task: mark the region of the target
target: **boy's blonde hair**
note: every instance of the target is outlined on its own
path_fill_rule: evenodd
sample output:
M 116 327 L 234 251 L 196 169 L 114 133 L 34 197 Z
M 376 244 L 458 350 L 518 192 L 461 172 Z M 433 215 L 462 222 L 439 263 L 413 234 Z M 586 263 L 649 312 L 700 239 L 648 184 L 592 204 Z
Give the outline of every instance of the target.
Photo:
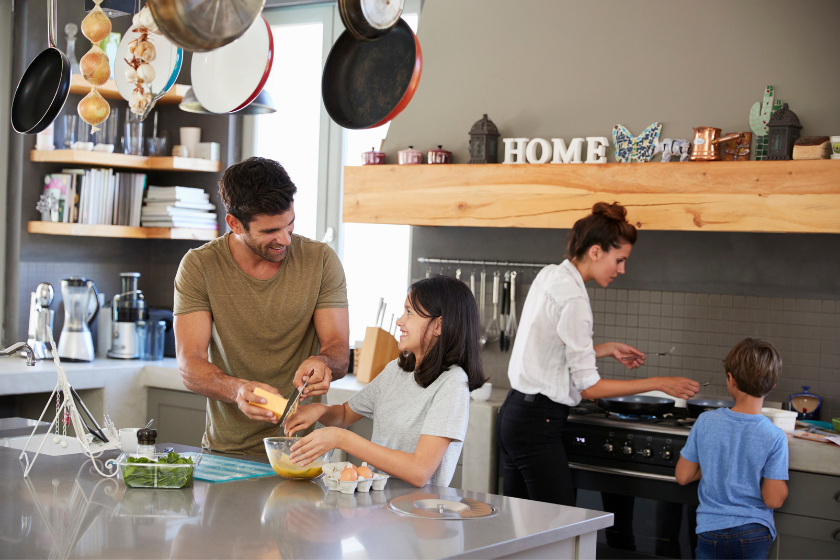
M 782 367 L 782 360 L 777 350 L 768 342 L 758 339 L 746 338 L 732 348 L 724 361 L 725 370 L 732 375 L 736 385 L 740 391 L 755 397 L 765 397 L 777 383 Z

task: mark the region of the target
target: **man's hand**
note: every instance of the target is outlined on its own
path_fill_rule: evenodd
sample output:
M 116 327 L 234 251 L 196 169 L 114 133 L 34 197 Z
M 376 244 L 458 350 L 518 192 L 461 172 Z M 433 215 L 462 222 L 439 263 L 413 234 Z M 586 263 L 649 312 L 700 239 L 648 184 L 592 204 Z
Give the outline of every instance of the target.
M 306 429 L 318 421 L 327 409 L 327 407 L 319 403 L 315 403 L 310 405 L 299 405 L 296 412 L 285 421 L 284 428 L 284 432 L 286 436 L 292 436 L 293 434 Z
M 292 446 L 290 458 L 292 462 L 300 465 L 305 466 L 329 451 L 341 447 L 341 441 L 344 434 L 348 432 L 342 428 L 328 427 L 316 430 L 296 443 Z
M 304 381 L 309 383 L 301 395 L 301 400 L 309 397 L 327 394 L 332 378 L 332 370 L 327 366 L 323 357 L 319 356 L 312 356 L 303 362 L 296 372 L 294 378 L 294 386 L 299 389 L 304 385 Z
M 261 382 L 253 381 L 248 381 L 239 386 L 236 396 L 235 401 L 241 411 L 249 418 L 253 420 L 266 421 L 276 423 L 280 420 L 273 412 L 260 407 L 254 406 L 250 402 L 265 404 L 266 399 L 255 394 L 254 389 L 258 387 L 266 391 L 280 396 L 279 392 L 276 388 Z

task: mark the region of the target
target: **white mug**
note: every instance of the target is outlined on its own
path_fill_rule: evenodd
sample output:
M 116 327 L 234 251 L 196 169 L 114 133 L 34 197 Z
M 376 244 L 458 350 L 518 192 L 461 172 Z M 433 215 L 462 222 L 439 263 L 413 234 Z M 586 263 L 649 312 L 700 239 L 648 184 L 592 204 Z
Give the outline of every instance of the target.
M 119 430 L 120 447 L 123 452 L 128 453 L 137 453 L 138 445 L 137 436 L 138 428 L 124 428 Z
M 486 401 L 490 398 L 492 390 L 492 384 L 488 382 L 481 387 L 472 391 L 471 394 L 472 399 L 478 402 L 482 402 Z
M 188 157 L 196 157 L 196 145 L 201 142 L 201 128 L 195 127 L 180 127 L 180 145 L 185 146 L 188 151 Z

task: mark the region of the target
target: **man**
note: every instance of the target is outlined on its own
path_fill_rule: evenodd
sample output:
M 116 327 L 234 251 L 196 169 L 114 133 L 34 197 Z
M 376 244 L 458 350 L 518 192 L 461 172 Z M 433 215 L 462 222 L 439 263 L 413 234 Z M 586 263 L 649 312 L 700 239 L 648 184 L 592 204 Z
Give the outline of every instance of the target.
M 270 159 L 252 158 L 227 168 L 218 187 L 227 212 L 226 220 L 231 232 L 185 254 L 175 280 L 175 330 L 178 367 L 186 388 L 208 397 L 206 429 L 201 446 L 217 451 L 264 456 L 263 437 L 283 435 L 275 414 L 248 403 L 267 401 L 253 392 L 257 388 L 291 398 L 308 381 L 303 397 L 318 397 L 326 393 L 332 380 L 345 376 L 349 361 L 349 320 L 344 271 L 336 254 L 329 246 L 294 234 L 294 197 L 297 189 L 281 165 Z

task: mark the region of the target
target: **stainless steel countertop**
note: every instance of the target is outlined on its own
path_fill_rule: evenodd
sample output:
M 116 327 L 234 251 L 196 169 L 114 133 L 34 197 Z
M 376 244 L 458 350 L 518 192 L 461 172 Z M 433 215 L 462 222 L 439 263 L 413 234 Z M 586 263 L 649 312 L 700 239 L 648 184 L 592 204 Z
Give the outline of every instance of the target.
M 59 457 L 39 456 L 28 480 L 24 479 L 18 451 L 0 446 L 0 558 L 254 558 L 390 558 L 499 557 L 612 526 L 613 514 L 433 486 L 418 489 L 392 478 L 384 491 L 347 495 L 327 491 L 321 482 L 291 481 L 273 477 L 214 484 L 197 481 L 190 490 L 127 489 L 121 480 L 101 478 L 82 454 Z M 396 496 L 418 492 L 462 496 L 494 504 L 501 512 L 491 518 L 455 521 L 441 521 L 403 517 L 387 510 L 387 503 Z M 116 452 L 106 452 L 99 462 L 116 456 Z M 192 447 L 174 446 L 179 451 L 199 451 Z

